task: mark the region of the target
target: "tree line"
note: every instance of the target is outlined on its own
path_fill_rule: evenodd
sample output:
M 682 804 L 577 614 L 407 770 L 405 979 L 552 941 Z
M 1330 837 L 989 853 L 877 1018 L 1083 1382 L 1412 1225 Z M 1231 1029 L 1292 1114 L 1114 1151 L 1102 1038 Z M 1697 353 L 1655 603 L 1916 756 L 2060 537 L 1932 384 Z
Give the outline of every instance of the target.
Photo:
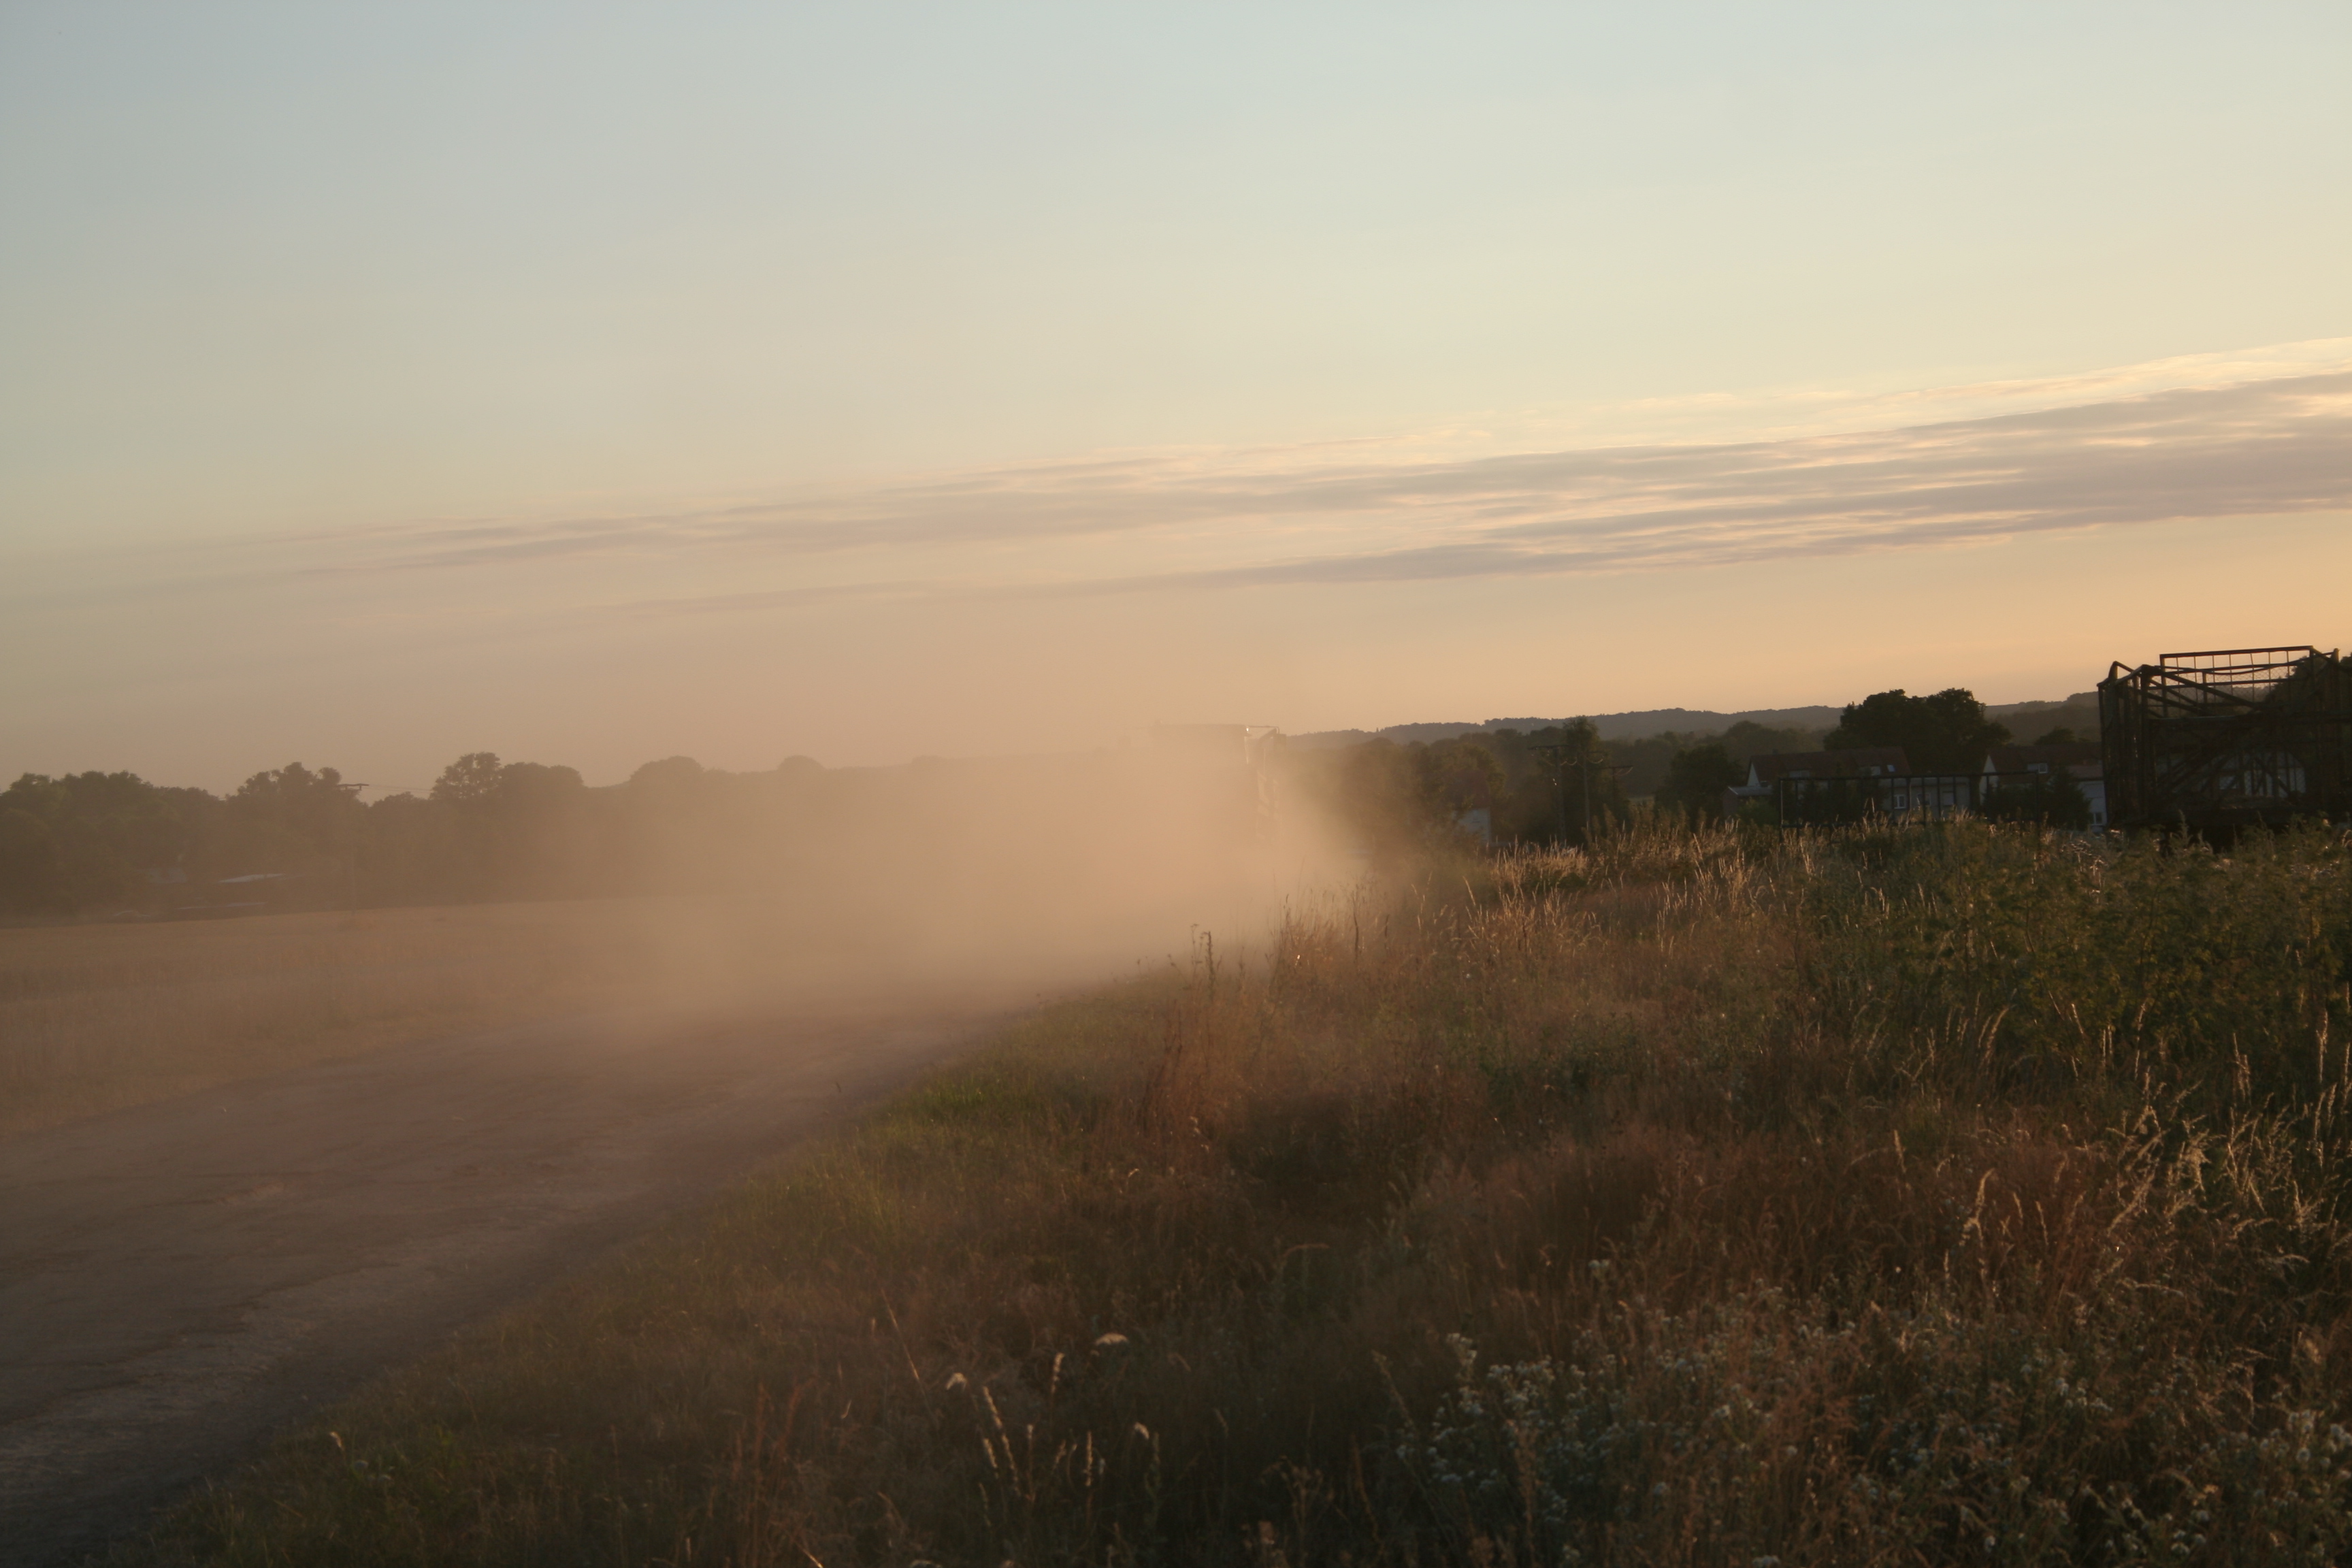
M 575 770 L 472 752 L 450 763 L 425 796 L 404 793 L 365 803 L 335 768 L 292 763 L 255 773 L 225 797 L 200 789 L 153 785 L 130 773 L 21 776 L 0 795 L 0 908 L 22 917 L 102 912 L 236 913 L 253 907 L 322 907 L 661 891 L 703 884 L 770 820 L 785 815 L 824 771 L 798 758 L 768 773 L 735 774 L 704 769 L 683 756 L 646 764 L 621 785 L 591 789 Z
M 1719 736 L 1667 732 L 1634 740 L 1603 741 L 1589 719 L 1528 731 L 1502 727 L 1424 743 L 1375 739 L 1339 751 L 1292 761 L 1308 789 L 1330 805 L 1343 826 L 1382 847 L 1460 829 L 1466 816 L 1483 811 L 1493 840 L 1506 844 L 1579 844 L 1627 825 L 1642 800 L 1692 816 L 1717 809 L 1727 769 L 1744 781 L 1748 758 L 1769 752 L 1809 750 L 1821 744 L 1821 731 L 1770 728 L 1743 721 Z
M 1589 720 L 1525 732 L 1506 727 L 1431 742 L 1367 742 L 1339 753 L 1323 792 L 1340 805 L 1343 821 L 1385 842 L 1458 830 L 1471 813 L 1484 810 L 1493 839 L 1505 844 L 1579 843 L 1622 826 L 1641 809 L 1693 822 L 1721 816 L 1726 788 L 1747 783 L 1751 759 L 1769 753 L 1900 747 L 1914 773 L 1977 775 L 1992 750 L 2014 737 L 1969 689 L 1956 687 L 1919 697 L 1894 688 L 1846 706 L 1832 730 L 1776 729 L 1742 721 L 1719 734 L 1666 732 L 1636 740 L 1602 741 Z M 1986 816 L 2079 827 L 2089 826 L 2089 803 L 2069 775 L 2055 770 L 2048 778 L 2007 785 L 1985 798 Z M 2036 745 L 2074 742 L 2071 728 L 2038 735 Z M 1769 803 L 1752 814 L 1769 821 Z
M 727 773 L 677 756 L 646 763 L 620 784 L 593 788 L 571 767 L 504 761 L 484 751 L 451 762 L 429 791 L 364 802 L 334 768 L 292 763 L 254 773 L 228 795 L 150 784 L 131 773 L 24 774 L 0 795 L 0 913 L 34 919 L 572 897 L 692 890 L 808 876 L 844 864 L 852 846 L 947 855 L 960 836 L 986 836 L 1010 816 L 1031 818 L 1024 831 L 1077 838 L 1051 826 L 1101 811 L 1160 812 L 1132 783 L 1152 757 L 919 763 L 904 768 L 830 770 L 797 756 L 765 773 Z M 1274 752 L 1266 769 L 1366 849 L 1391 852 L 1457 834 L 1477 813 L 1497 843 L 1581 843 L 1625 826 L 1641 807 L 1696 820 L 1719 814 L 1724 786 L 1744 782 L 1751 757 L 1822 747 L 1902 745 L 1918 771 L 1972 772 L 2008 734 L 1964 689 L 1921 698 L 1890 690 L 1850 706 L 1830 733 L 1738 723 L 1724 732 L 1603 741 L 1588 720 L 1525 731 L 1506 728 L 1432 742 L 1369 742 L 1336 751 Z M 1248 805 L 1237 794 L 1229 805 L 1232 835 L 1248 831 Z

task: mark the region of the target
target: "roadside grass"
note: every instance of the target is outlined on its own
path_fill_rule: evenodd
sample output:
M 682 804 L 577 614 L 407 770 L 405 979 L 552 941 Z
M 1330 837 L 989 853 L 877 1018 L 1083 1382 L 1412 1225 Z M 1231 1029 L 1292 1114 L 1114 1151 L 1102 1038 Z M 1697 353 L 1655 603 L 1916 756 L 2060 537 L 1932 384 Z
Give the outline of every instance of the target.
M 2352 1199 L 2347 1185 L 2352 839 L 2312 829 L 2238 850 L 2102 846 L 1965 823 L 1925 831 L 1809 836 L 1639 835 L 1589 854 L 1526 858 L 1289 917 L 1269 942 L 1047 1009 L 817 1153 L 738 1190 L 705 1215 L 395 1376 L 181 1510 L 119 1563 L 2335 1563 L 2352 1548 Z

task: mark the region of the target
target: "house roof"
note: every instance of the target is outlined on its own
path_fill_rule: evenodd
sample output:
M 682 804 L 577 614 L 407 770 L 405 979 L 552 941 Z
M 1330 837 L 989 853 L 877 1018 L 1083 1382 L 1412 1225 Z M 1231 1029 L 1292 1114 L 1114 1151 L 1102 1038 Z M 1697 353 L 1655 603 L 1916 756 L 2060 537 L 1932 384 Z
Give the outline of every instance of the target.
M 1755 755 L 1750 759 L 1751 779 L 1762 784 L 1788 776 L 1847 777 L 1877 774 L 1906 774 L 1910 772 L 1905 751 L 1900 746 Z

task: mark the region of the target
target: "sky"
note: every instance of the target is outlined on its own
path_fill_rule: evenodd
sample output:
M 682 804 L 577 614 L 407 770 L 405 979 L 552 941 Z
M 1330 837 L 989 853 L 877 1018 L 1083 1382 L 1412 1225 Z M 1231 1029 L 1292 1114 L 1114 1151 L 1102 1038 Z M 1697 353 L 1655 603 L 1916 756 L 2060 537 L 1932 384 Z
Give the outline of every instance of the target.
M 298 758 L 387 790 L 421 787 L 462 751 L 574 765 L 600 783 L 668 753 L 730 768 L 1094 748 L 1166 720 L 1332 728 L 1663 707 L 1769 708 L 1961 684 L 1997 702 L 2082 692 L 2115 660 L 2203 647 L 2352 641 L 2352 13 L 2341 5 L 11 5 L 0 8 L 0 774 L 108 769 L 215 788 Z

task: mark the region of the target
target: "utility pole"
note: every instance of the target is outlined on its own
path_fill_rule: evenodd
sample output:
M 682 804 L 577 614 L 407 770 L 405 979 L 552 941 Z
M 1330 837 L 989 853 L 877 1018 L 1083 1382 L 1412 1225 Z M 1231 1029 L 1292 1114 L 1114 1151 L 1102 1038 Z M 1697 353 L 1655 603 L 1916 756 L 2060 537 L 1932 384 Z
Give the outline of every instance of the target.
M 347 898 L 352 913 L 355 918 L 360 909 L 356 879 L 356 861 L 359 836 L 357 825 L 347 818 L 344 831 L 345 864 L 347 885 Z M 343 782 L 337 785 L 356 806 L 360 793 L 369 786 L 364 783 Z
M 1564 742 L 1533 745 L 1530 749 L 1554 763 L 1559 841 L 1569 840 L 1569 810 L 1565 789 L 1565 773 L 1570 767 L 1576 768 L 1580 780 L 1579 843 L 1590 845 L 1591 828 L 1591 781 L 1595 766 L 1604 768 L 1613 775 L 1630 771 L 1630 766 L 1596 763 L 1585 743 Z
M 1558 839 L 1564 844 L 1568 838 L 1568 808 L 1565 792 L 1565 774 L 1569 754 L 1575 749 L 1564 742 L 1534 745 L 1529 748 L 1554 764 L 1556 798 L 1559 816 Z M 1589 827 L 1589 790 L 1588 786 L 1586 814 Z

